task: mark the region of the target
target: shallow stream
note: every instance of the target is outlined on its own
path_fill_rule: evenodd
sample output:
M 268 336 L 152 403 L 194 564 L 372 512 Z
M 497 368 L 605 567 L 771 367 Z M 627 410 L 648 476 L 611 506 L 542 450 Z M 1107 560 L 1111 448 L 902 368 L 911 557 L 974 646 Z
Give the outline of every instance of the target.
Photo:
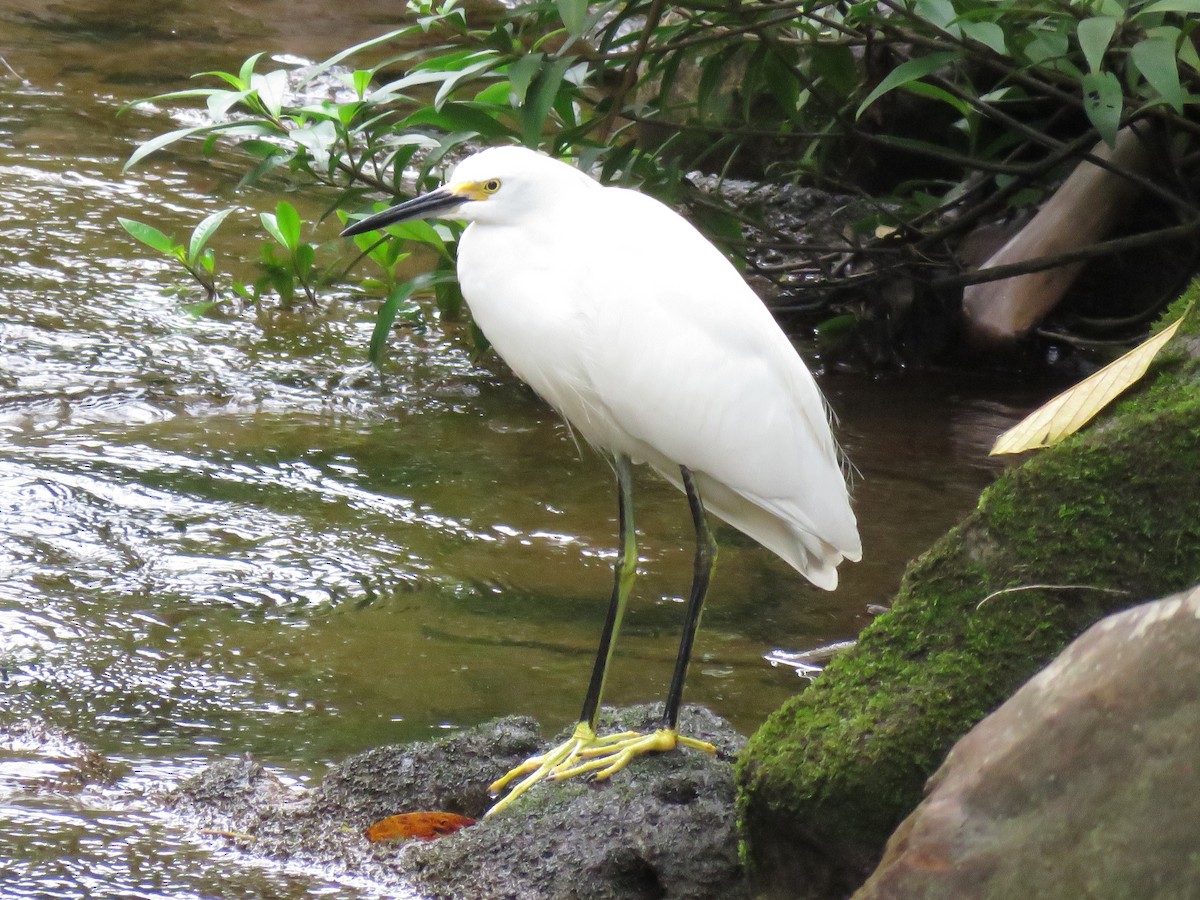
M 182 307 L 195 297 L 171 268 L 127 237 L 115 217 L 140 218 L 178 236 L 209 211 L 238 205 L 215 244 L 221 257 L 256 256 L 257 212 L 275 206 L 271 191 L 235 191 L 237 172 L 186 152 L 161 154 L 125 175 L 120 168 L 138 142 L 173 126 L 167 110 L 115 114 L 129 99 L 185 86 L 192 71 L 234 68 L 259 49 L 315 60 L 394 25 L 391 1 L 335 5 L 306 2 L 161 3 L 8 2 L 0 12 L 0 94 L 0 896 L 7 898 L 372 897 L 375 889 L 330 872 L 259 865 L 185 830 L 146 799 L 213 759 L 250 752 L 291 779 L 318 778 L 325 762 L 383 743 L 411 741 L 508 713 L 532 713 L 553 731 L 577 715 L 607 599 L 616 528 L 612 476 L 603 460 L 577 447 L 555 417 L 495 359 L 476 360 L 460 325 L 395 336 L 383 376 L 364 365 L 374 309 L 330 297 L 318 312 L 244 314 L 225 321 L 193 318 Z M 832 595 L 810 588 L 781 561 L 726 529 L 686 699 L 708 705 L 747 733 L 801 684 L 789 670 L 768 667 L 762 654 L 849 638 L 868 621 L 867 604 L 888 603 L 904 565 L 971 508 L 997 469 L 985 450 L 1032 397 L 937 376 L 883 379 L 831 372 L 820 380 L 840 418 L 839 437 L 862 475 L 856 493 L 866 555 Z M 621 704 L 662 698 L 667 686 L 692 562 L 685 500 L 643 472 L 636 489 L 643 569 L 606 698 Z M 320 216 L 320 199 L 290 195 L 310 222 Z

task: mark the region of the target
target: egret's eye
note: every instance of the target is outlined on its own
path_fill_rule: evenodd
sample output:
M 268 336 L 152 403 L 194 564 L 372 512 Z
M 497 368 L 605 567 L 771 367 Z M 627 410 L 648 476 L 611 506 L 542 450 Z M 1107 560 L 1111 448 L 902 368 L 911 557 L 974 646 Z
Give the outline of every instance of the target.
M 482 190 L 487 194 L 494 194 L 501 188 L 501 181 L 498 179 L 490 179 L 482 184 Z

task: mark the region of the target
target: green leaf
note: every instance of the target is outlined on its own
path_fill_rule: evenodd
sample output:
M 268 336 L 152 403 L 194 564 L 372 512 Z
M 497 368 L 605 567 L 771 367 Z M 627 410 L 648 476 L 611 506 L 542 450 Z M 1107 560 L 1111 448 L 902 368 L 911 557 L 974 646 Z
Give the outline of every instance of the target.
M 278 118 L 282 109 L 284 97 L 287 90 L 287 73 L 281 70 L 276 70 L 264 75 L 255 74 L 251 78 L 251 84 L 263 106 L 273 117 Z
M 312 244 L 303 243 L 296 246 L 293 257 L 295 269 L 299 277 L 303 281 L 307 281 L 312 270 L 315 260 L 315 250 Z
M 913 81 L 904 86 L 904 90 L 923 96 L 946 103 L 959 112 L 963 119 L 968 119 L 972 111 L 971 105 L 966 101 L 958 98 L 942 88 L 932 85 L 917 81 Z
M 469 320 L 469 328 L 474 346 L 475 350 L 474 357 L 479 358 L 489 350 L 491 346 L 490 342 L 486 336 L 473 319 Z
M 239 149 L 251 156 L 261 159 L 270 159 L 271 157 L 288 155 L 289 151 L 277 144 L 268 141 L 258 140 L 252 138 L 239 143 Z
M 275 222 L 282 239 L 280 243 L 286 248 L 293 251 L 297 248 L 300 242 L 301 226 L 301 220 L 295 207 L 286 201 L 280 201 L 276 206 Z
M 587 0 L 555 0 L 555 4 L 564 25 L 573 37 L 581 35 L 586 24 L 588 8 Z
M 961 55 L 956 51 L 943 51 L 911 59 L 901 64 L 891 71 L 875 88 L 860 105 L 856 113 L 856 119 L 876 100 L 883 95 L 897 88 L 926 76 L 958 59 Z
M 445 253 L 445 243 L 433 225 L 427 221 L 418 219 L 386 226 L 386 232 L 402 240 L 411 240 L 434 247 L 440 253 Z
M 124 165 L 122 171 L 126 171 L 149 155 L 187 137 L 209 133 L 220 126 L 205 125 L 207 126 L 194 126 L 175 130 L 158 136 L 144 143 L 137 148 Z
M 708 55 L 703 61 L 699 80 L 695 89 L 698 108 L 702 117 L 715 121 L 720 121 L 728 111 L 730 90 L 735 81 L 730 74 L 731 63 L 741 67 L 743 56 L 740 46 L 735 45 Z
M 1198 54 L 1196 47 L 1192 40 L 1188 39 L 1183 41 L 1179 46 L 1178 54 L 1178 58 L 1181 64 L 1189 66 L 1193 71 L 1200 71 L 1200 54 Z
M 175 255 L 176 248 L 182 248 L 163 232 L 147 224 L 122 217 L 118 217 L 118 221 L 126 231 L 138 241 L 162 253 L 169 255 Z
M 959 35 L 959 27 L 956 22 L 957 12 L 951 0 L 915 0 L 915 13 L 935 27 L 955 36 Z
M 994 22 L 982 21 L 960 21 L 961 30 L 966 37 L 986 46 L 999 55 L 1008 55 L 1004 31 L 1002 27 Z
M 464 301 L 459 283 L 455 277 L 437 279 L 434 284 L 435 297 L 438 309 L 444 318 L 457 318 L 461 313 Z
M 226 117 L 229 109 L 246 100 L 250 93 L 249 91 L 214 91 L 207 99 L 206 104 L 209 114 L 214 120 L 221 121 Z
M 207 97 L 212 94 L 220 92 L 219 88 L 206 88 L 202 89 L 191 89 L 176 91 L 130 101 L 119 107 L 117 114 L 119 115 L 134 107 L 144 104 L 183 99 L 190 99 L 202 97 Z
M 379 241 L 376 235 L 361 235 L 357 237 L 375 238 L 375 244 L 365 244 L 356 242 L 360 248 L 366 252 L 368 257 L 380 267 L 386 274 L 391 274 L 393 268 L 399 261 L 409 258 L 412 254 L 408 252 L 402 252 L 402 241 Z
M 230 208 L 216 212 L 206 217 L 195 227 L 191 233 L 187 255 L 189 265 L 194 265 L 199 259 L 201 254 L 208 242 L 224 220 L 234 210 Z
M 1033 65 L 1061 69 L 1068 55 L 1070 43 L 1068 35 L 1063 31 L 1042 28 L 1030 30 L 1029 38 L 1022 48 L 1024 56 Z
M 1176 112 L 1182 112 L 1184 93 L 1180 83 L 1175 51 L 1175 42 L 1164 38 L 1149 38 L 1134 45 L 1130 51 L 1131 59 L 1146 80 Z
M 361 100 L 364 96 L 372 78 L 372 73 L 368 70 L 355 70 L 352 76 L 352 86 L 358 96 Z
M 508 106 L 509 98 L 512 93 L 511 83 L 506 80 L 499 80 L 487 86 L 474 95 L 471 102 L 488 106 Z
M 252 303 L 258 299 L 257 292 L 252 292 L 250 287 L 239 281 L 233 281 L 230 288 L 241 298 L 246 301 Z
M 776 53 L 770 53 L 763 62 L 762 71 L 764 92 L 775 100 L 785 118 L 794 119 L 798 125 L 803 121 L 799 115 L 801 85 L 792 73 L 790 65 Z M 751 110 L 750 118 L 755 114 Z
M 1099 73 L 1103 57 L 1110 43 L 1118 23 L 1116 18 L 1108 16 L 1096 16 L 1080 22 L 1077 29 L 1077 38 L 1090 71 Z
M 1200 0 L 1158 0 L 1135 13 L 1132 18 L 1137 19 L 1150 14 L 1170 12 L 1176 12 L 1200 14 Z
M 185 304 L 181 307 L 185 312 L 197 319 L 201 318 L 216 307 L 220 305 L 222 301 L 219 299 L 214 299 Z
M 247 90 L 251 88 L 252 80 L 254 69 L 258 61 L 265 53 L 260 52 L 251 56 L 244 61 L 239 73 L 238 78 L 241 83 L 240 89 Z
M 542 69 L 531 88 L 531 93 L 521 110 L 521 128 L 523 141 L 527 146 L 536 147 L 539 142 L 546 119 L 558 93 L 564 76 L 574 61 L 571 57 L 556 58 Z
M 378 312 L 369 345 L 368 358 L 377 369 L 381 366 L 385 347 L 393 324 L 403 308 L 410 312 L 416 309 L 416 305 L 409 300 L 416 284 L 415 280 L 410 280 L 397 285 L 387 297 Z
M 315 165 L 321 169 L 328 165 L 339 140 L 339 136 L 335 125 L 326 119 L 313 125 L 294 129 L 290 133 L 291 138 L 300 146 L 304 147 L 312 157 Z
M 276 215 L 272 213 L 264 212 L 260 214 L 260 220 L 267 231 L 281 246 L 287 247 L 286 239 L 278 224 Z
M 507 76 L 512 89 L 510 103 L 515 107 L 524 103 L 529 86 L 539 71 L 545 56 L 541 53 L 531 53 L 516 60 L 507 67 Z
M 859 68 L 853 50 L 846 46 L 832 46 L 815 43 L 810 48 L 806 46 L 806 52 L 810 54 L 812 71 L 819 76 L 824 86 L 842 95 L 849 96 L 859 81 Z
M 1115 146 L 1116 137 L 1123 110 L 1123 92 L 1118 78 L 1111 72 L 1093 72 L 1085 75 L 1082 80 L 1083 99 L 1086 114 L 1105 142 L 1111 147 Z
M 432 125 L 447 131 L 472 131 L 486 138 L 502 137 L 510 134 L 510 130 L 490 114 L 486 106 L 459 102 L 452 102 L 444 105 L 440 110 L 427 106 L 418 110 L 401 123 L 401 128 Z
M 237 91 L 244 91 L 249 89 L 249 85 L 241 80 L 238 75 L 221 71 L 214 70 L 197 73 L 191 76 L 192 78 L 205 77 L 215 77 L 224 81 Z
M 310 78 L 320 74 L 350 56 L 362 51 L 406 36 L 413 31 L 412 25 L 370 39 L 343 50 L 319 64 L 314 72 L 310 73 Z
M 440 109 L 451 93 L 459 83 L 496 66 L 498 55 L 490 51 L 480 54 L 483 58 L 459 70 L 443 81 L 434 97 L 433 106 Z

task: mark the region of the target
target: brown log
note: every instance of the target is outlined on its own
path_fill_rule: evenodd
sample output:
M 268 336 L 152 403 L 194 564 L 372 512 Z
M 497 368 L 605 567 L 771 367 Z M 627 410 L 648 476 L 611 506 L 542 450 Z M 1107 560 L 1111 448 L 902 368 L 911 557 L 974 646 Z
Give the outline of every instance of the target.
M 1126 178 L 1085 160 L 1080 164 L 1028 224 L 982 265 L 981 269 L 1024 262 L 1076 250 L 1102 240 L 1136 200 L 1142 190 Z M 1084 262 L 1074 263 L 1003 279 L 970 285 L 964 290 L 963 307 L 968 339 L 977 346 L 1009 345 L 1024 336 L 1054 308 L 1080 272 Z M 1147 168 L 1149 155 L 1141 138 L 1128 127 L 1119 131 L 1114 148 L 1098 143 L 1091 153 L 1121 169 L 1140 174 Z

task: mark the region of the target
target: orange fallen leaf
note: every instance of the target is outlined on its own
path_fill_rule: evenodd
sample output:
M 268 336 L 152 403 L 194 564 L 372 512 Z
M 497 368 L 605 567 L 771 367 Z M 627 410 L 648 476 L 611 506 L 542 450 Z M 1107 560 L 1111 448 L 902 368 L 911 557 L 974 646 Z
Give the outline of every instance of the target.
M 474 819 L 453 813 L 432 811 L 424 811 L 394 815 L 376 822 L 366 829 L 365 834 L 369 841 L 374 842 L 401 839 L 409 839 L 432 840 L 452 834 L 462 828 L 476 824 Z

